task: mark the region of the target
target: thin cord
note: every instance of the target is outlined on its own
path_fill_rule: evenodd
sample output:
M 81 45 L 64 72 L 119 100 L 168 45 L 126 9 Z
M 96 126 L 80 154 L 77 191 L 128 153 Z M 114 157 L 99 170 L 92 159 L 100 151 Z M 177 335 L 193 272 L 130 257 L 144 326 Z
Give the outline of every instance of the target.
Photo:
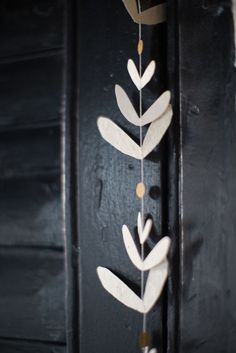
M 139 101 L 139 118 L 141 119 L 142 115 L 142 109 L 143 111 L 142 102 L 142 89 L 141 85 L 142 69 L 142 50 L 140 50 L 139 53 L 139 70 L 140 80 Z M 140 0 L 138 0 L 139 20 L 139 44 L 140 44 L 142 40 L 142 36 L 141 5 Z M 141 182 L 144 184 L 144 165 L 143 158 L 141 158 L 140 169 Z M 144 197 L 141 197 L 141 212 L 142 228 L 144 224 Z M 144 272 L 142 269 L 141 274 L 141 296 L 143 300 L 144 294 Z M 147 321 L 146 314 L 143 314 L 143 332 L 146 332 L 147 326 Z M 143 133 L 141 124 L 141 120 L 140 121 L 140 147 L 142 147 L 143 143 Z M 142 262 L 144 259 L 144 244 L 141 244 L 141 254 Z M 142 150 L 141 148 L 141 152 L 142 154 Z

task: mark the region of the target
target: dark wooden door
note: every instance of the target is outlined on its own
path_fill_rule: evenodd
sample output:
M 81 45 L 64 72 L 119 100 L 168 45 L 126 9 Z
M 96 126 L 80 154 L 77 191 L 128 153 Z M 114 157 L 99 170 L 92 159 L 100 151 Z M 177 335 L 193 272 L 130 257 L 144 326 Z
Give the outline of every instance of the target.
M 199 352 L 206 353 L 235 352 L 236 302 L 235 297 L 235 219 L 234 212 L 236 201 L 235 175 L 236 170 L 235 113 L 235 81 L 232 3 L 228 1 L 169 1 L 168 3 L 168 25 L 145 28 L 144 33 L 146 46 L 145 59 L 155 58 L 158 62 L 158 72 L 154 84 L 148 93 L 150 101 L 166 87 L 171 88 L 174 111 L 174 120 L 166 138 L 152 158 L 146 161 L 146 171 L 149 193 L 146 201 L 154 218 L 158 235 L 167 233 L 172 237 L 171 270 L 167 288 L 161 300 L 150 315 L 149 327 L 160 352 L 181 353 Z M 135 56 L 137 29 L 126 12 L 121 1 L 88 1 L 70 2 L 68 17 L 68 62 L 67 151 L 70 158 L 69 175 L 67 181 L 67 208 L 70 212 L 72 231 L 71 259 L 77 257 L 79 267 L 71 267 L 70 275 L 74 279 L 73 286 L 79 288 L 79 297 L 74 297 L 73 305 L 78 316 L 71 316 L 71 325 L 75 324 L 74 338 L 77 342 L 74 351 L 87 352 L 138 352 L 136 339 L 141 327 L 141 317 L 118 304 L 103 290 L 96 276 L 96 267 L 101 264 L 109 267 L 128 278 L 134 285 L 139 283 L 139 277 L 130 265 L 125 253 L 120 234 L 122 221 L 133 227 L 138 207 L 133 188 L 137 181 L 137 165 L 131 160 L 124 158 L 102 141 L 96 126 L 96 117 L 101 114 L 111 116 L 116 122 L 124 124 L 116 105 L 113 88 L 116 82 L 133 91 L 127 78 L 126 65 L 127 59 Z M 148 2 L 143 6 L 151 6 Z
M 139 164 L 118 153 L 102 140 L 96 126 L 97 117 L 102 114 L 125 126 L 116 104 L 113 86 L 117 83 L 125 87 L 130 96 L 137 99 L 126 71 L 127 59 L 135 57 L 138 28 L 131 20 L 120 0 L 107 1 L 77 0 L 17 1 L 1 1 L 0 9 L 0 261 L 0 353 L 96 353 L 134 353 L 139 351 L 137 338 L 141 329 L 141 317 L 118 303 L 103 290 L 96 275 L 97 265 L 106 266 L 128 279 L 134 288 L 140 283 L 140 276 L 129 262 L 122 242 L 121 227 L 123 223 L 134 227 L 139 206 L 134 187 L 139 180 Z M 236 300 L 235 261 L 236 143 L 234 41 L 234 28 L 231 1 L 202 1 L 168 0 L 168 24 L 144 28 L 144 63 L 154 58 L 157 62 L 157 73 L 144 98 L 149 104 L 167 88 L 171 88 L 174 119 L 168 133 L 158 149 L 144 162 L 148 192 L 145 202 L 156 226 L 156 239 L 167 234 L 172 238 L 169 280 L 161 299 L 148 317 L 148 328 L 159 353 L 236 353 Z M 143 0 L 143 7 L 148 7 L 156 2 Z

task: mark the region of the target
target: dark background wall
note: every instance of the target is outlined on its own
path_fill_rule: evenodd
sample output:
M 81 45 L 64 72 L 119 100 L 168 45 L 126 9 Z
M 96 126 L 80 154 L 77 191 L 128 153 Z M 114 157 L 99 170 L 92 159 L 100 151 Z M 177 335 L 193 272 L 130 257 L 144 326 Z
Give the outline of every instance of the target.
M 62 1 L 19 1 L 1 1 L 0 8 L 0 164 L 0 317 L 0 353 L 62 353 L 66 352 L 65 305 L 65 279 L 61 208 L 61 194 L 60 133 L 63 61 L 63 27 L 64 5 Z
M 137 132 L 121 117 L 115 101 L 114 86 L 118 82 L 136 102 L 135 91 L 126 71 L 127 58 L 136 58 L 137 27 L 131 20 L 120 0 L 110 2 L 100 0 L 99 5 L 92 0 L 4 1 L 0 5 L 0 276 L 0 353 L 53 353 L 122 352 L 133 353 L 138 351 L 137 337 L 141 329 L 141 317 L 115 301 L 102 288 L 96 275 L 97 265 L 106 266 L 128 279 L 135 288 L 140 282 L 139 274 L 129 262 L 122 242 L 121 227 L 123 223 L 135 227 L 139 203 L 135 195 L 135 186 L 139 179 L 139 164 L 114 150 L 100 138 L 96 125 L 96 117 L 101 114 L 107 115 L 137 137 Z M 172 125 L 162 144 L 145 162 L 147 192 L 146 201 L 146 212 L 152 214 L 156 227 L 154 242 L 164 233 L 172 237 L 171 267 L 168 285 L 159 303 L 149 315 L 148 326 L 159 352 L 180 353 L 235 353 L 236 343 L 235 235 L 236 173 L 235 78 L 233 24 L 230 1 L 202 1 L 168 0 L 168 25 L 144 28 L 145 53 L 144 58 L 145 65 L 152 59 L 157 60 L 157 72 L 144 97 L 147 107 L 166 87 L 171 88 L 173 105 L 175 113 Z M 144 1 L 144 7 L 149 7 L 152 1 Z
M 234 58 L 234 33 L 231 1 L 195 1 L 179 1 L 178 18 L 178 49 L 175 54 L 178 59 L 179 74 L 178 87 L 180 139 L 179 172 L 180 189 L 179 207 L 180 211 L 179 226 L 180 273 L 179 281 L 179 351 L 184 353 L 199 352 L 235 353 L 236 349 L 236 278 L 235 274 L 236 224 L 235 210 L 236 204 L 236 119 L 235 96 L 236 88 Z

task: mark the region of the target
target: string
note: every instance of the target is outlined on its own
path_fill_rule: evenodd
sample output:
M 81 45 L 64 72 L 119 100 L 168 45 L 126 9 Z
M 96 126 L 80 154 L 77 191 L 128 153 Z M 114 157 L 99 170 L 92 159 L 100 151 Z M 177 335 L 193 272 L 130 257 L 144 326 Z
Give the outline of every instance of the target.
M 140 80 L 139 101 L 139 118 L 141 119 L 143 110 L 142 103 L 142 89 L 141 85 L 142 71 L 142 49 L 140 49 L 138 55 L 139 53 L 139 72 Z M 138 0 L 139 22 L 139 35 L 138 33 L 139 41 L 139 46 L 142 41 L 142 23 L 141 4 L 140 0 Z M 142 155 L 141 156 L 140 169 L 141 183 L 144 184 L 144 164 L 143 160 Z M 144 225 L 144 197 L 141 197 L 141 215 L 142 229 Z M 144 272 L 142 269 L 141 274 L 141 297 L 143 300 L 144 296 Z M 141 154 L 142 154 L 143 137 L 143 133 L 140 119 L 139 134 L 140 144 L 141 150 Z M 143 323 L 142 328 L 143 332 L 146 332 L 147 326 L 147 319 L 146 314 L 143 314 Z M 141 254 L 142 262 L 144 259 L 144 244 L 141 244 Z

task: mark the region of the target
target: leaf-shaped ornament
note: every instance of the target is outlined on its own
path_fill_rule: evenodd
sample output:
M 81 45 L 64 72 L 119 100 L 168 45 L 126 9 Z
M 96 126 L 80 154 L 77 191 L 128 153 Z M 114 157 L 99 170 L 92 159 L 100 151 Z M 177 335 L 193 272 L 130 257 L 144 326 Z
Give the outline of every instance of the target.
M 134 265 L 136 267 L 141 271 L 142 271 L 143 265 L 143 263 L 139 253 L 135 244 L 132 236 L 127 226 L 125 225 L 123 225 L 122 229 L 123 239 L 127 253 L 130 259 Z
M 155 304 L 156 302 L 159 298 L 161 294 L 167 278 L 168 274 L 168 261 L 166 260 L 163 262 L 150 270 L 147 280 L 143 299 L 144 309 L 144 313 L 148 313 L 152 308 Z
M 160 296 L 164 286 L 168 273 L 168 262 L 167 260 L 150 270 L 147 280 L 144 296 L 143 300 L 134 293 L 128 286 L 109 270 L 103 267 L 98 267 L 97 270 L 98 276 L 105 290 L 108 292 L 116 299 L 126 306 L 135 310 L 141 313 L 148 313 L 154 305 Z
M 117 85 L 115 87 L 115 91 L 117 103 L 120 110 L 124 117 L 131 123 L 137 126 L 143 126 L 152 122 L 156 120 L 162 116 L 167 109 L 169 105 L 170 99 L 170 91 L 165 91 L 147 110 L 140 119 L 130 100 L 128 96 L 121 86 Z
M 132 263 L 141 271 L 147 271 L 154 267 L 158 265 L 166 259 L 169 250 L 170 244 L 170 239 L 169 237 L 165 237 L 160 240 L 150 252 L 148 256 L 142 262 L 142 260 L 135 244 L 132 236 L 127 226 L 123 225 L 122 229 L 123 237 L 124 242 L 127 253 Z
M 163 116 L 153 122 L 150 126 L 144 139 L 142 147 L 142 158 L 144 158 L 159 144 L 170 124 L 172 119 L 173 112 L 171 106 L 169 106 L 167 110 L 163 115 Z
M 149 82 L 153 76 L 153 73 L 154 75 L 156 65 L 154 60 L 151 61 L 144 72 L 141 78 L 140 75 L 133 60 L 131 59 L 129 59 L 127 64 L 127 68 L 130 76 L 137 89 L 140 90 L 146 86 Z
M 149 235 L 152 227 L 152 221 L 153 220 L 149 219 L 145 222 L 145 226 L 143 228 L 143 223 L 141 214 L 139 211 L 137 221 L 137 226 L 139 238 L 140 244 L 143 244 L 145 242 Z
M 122 129 L 109 119 L 105 117 L 99 117 L 97 122 L 98 128 L 103 138 L 114 147 L 121 152 L 137 159 L 141 159 L 141 149 Z
M 98 128 L 103 138 L 113 146 L 121 152 L 137 159 L 143 159 L 158 145 L 170 124 L 173 114 L 171 106 L 169 106 L 166 112 L 157 120 L 153 122 L 150 126 L 144 139 L 142 147 L 138 145 L 118 126 L 109 119 L 105 117 L 99 117 L 97 122 Z
M 143 271 L 145 271 L 149 270 L 154 267 L 162 263 L 166 258 L 168 254 L 171 242 L 169 237 L 166 236 L 161 239 L 150 252 L 143 262 L 143 268 L 142 266 Z
M 150 8 L 141 12 L 141 15 L 139 14 L 136 0 L 123 0 L 123 2 L 128 12 L 135 23 L 137 23 L 141 22 L 142 24 L 149 25 L 153 25 L 167 21 L 166 20 L 166 4 L 164 3 Z
M 153 348 L 148 352 L 151 353 L 157 353 L 157 349 Z
M 128 307 L 133 309 L 139 312 L 143 313 L 144 309 L 143 301 L 123 282 L 109 270 L 106 268 L 102 267 L 98 267 L 97 270 L 98 275 L 101 282 L 105 290 L 106 290 L 116 299 Z

